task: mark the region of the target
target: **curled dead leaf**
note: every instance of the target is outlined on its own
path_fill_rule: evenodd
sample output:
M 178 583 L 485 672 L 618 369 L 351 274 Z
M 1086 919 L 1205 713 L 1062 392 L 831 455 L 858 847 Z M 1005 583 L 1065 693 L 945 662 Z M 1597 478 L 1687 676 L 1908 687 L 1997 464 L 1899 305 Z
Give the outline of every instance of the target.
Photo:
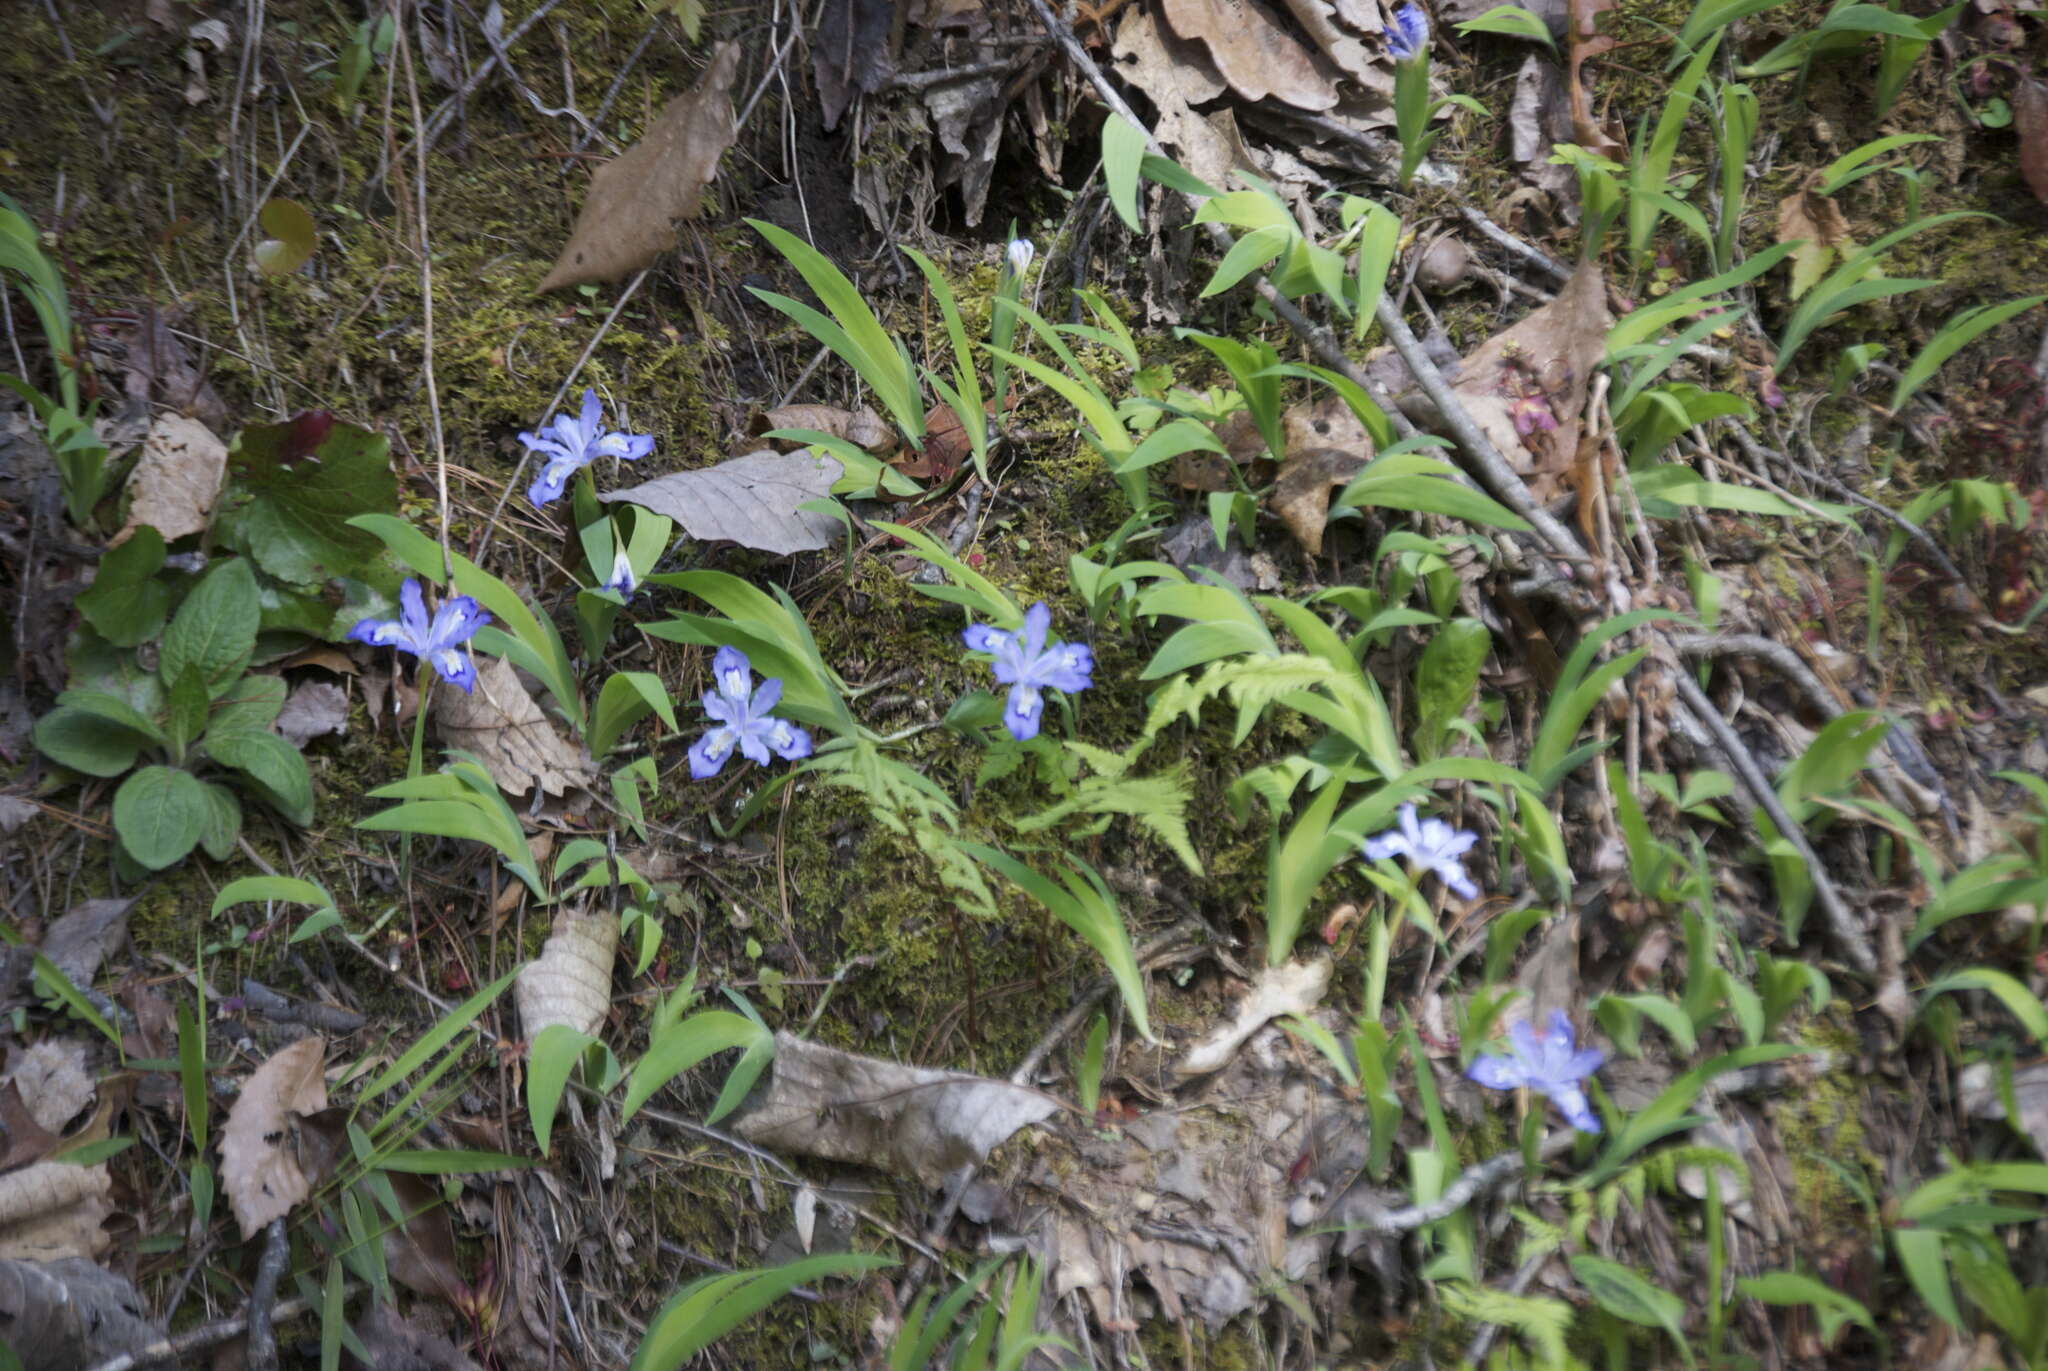
M 563 739 L 505 659 L 480 657 L 476 685 L 470 694 L 446 687 L 434 693 L 432 708 L 442 736 L 450 746 L 474 753 L 501 788 L 512 795 L 525 794 L 538 784 L 548 796 L 563 796 L 569 789 L 589 785 L 595 771 L 582 754 Z
M 2026 75 L 2017 81 L 2011 100 L 2014 130 L 2019 139 L 2018 160 L 2023 179 L 2038 199 L 2048 203 L 2048 81 Z
M 1321 111 L 1337 104 L 1337 91 L 1321 59 L 1293 39 L 1256 0 L 1165 0 L 1159 9 L 1168 27 L 1181 38 L 1202 42 L 1215 66 L 1236 93 L 1249 102 L 1270 97 L 1299 109 Z
M 931 1070 L 847 1052 L 778 1032 L 771 1081 L 731 1126 L 736 1134 L 761 1146 L 912 1175 L 935 1189 L 963 1165 L 978 1162 L 1019 1129 L 1049 1117 L 1059 1108 L 1052 1096 L 1002 1081 L 959 1072 Z
M 566 246 L 538 289 L 543 292 L 567 286 L 618 279 L 652 263 L 659 254 L 675 246 L 674 221 L 698 215 L 704 186 L 716 176 L 719 160 L 736 135 L 730 92 L 739 67 L 740 49 L 736 43 L 720 44 L 707 71 L 694 88 L 670 101 L 634 146 L 599 169 Z
M 828 548 L 843 526 L 830 514 L 800 507 L 827 497 L 844 470 L 838 461 L 804 451 L 785 453 L 764 449 L 694 471 L 675 472 L 629 488 L 605 492 L 599 499 L 634 503 L 675 520 L 691 536 L 703 541 L 731 541 L 747 547 L 782 555 Z
M 1147 96 L 1157 111 L 1153 134 L 1163 144 L 1174 151 L 1179 162 L 1204 183 L 1220 188 L 1227 187 L 1236 156 L 1230 139 L 1191 106 L 1216 99 L 1228 88 L 1199 45 L 1179 40 L 1147 11 L 1134 9 L 1119 26 L 1113 52 L 1118 73 Z
M 565 1025 L 582 1034 L 593 1034 L 602 1023 L 610 1002 L 611 973 L 619 937 L 619 918 L 608 911 L 587 913 L 564 910 L 559 912 L 540 956 L 522 970 L 513 987 L 523 1032 L 530 1042 L 549 1026 Z
M 175 413 L 164 413 L 155 418 L 144 439 L 143 450 L 127 483 L 131 498 L 127 523 L 109 542 L 115 546 L 130 537 L 137 526 L 155 527 L 166 543 L 205 529 L 223 478 L 228 452 L 226 444 L 202 423 Z
M 1775 240 L 1781 243 L 1799 241 L 1802 245 L 1794 250 L 1791 259 L 1791 298 L 1798 299 L 1824 276 L 1841 246 L 1850 242 L 1849 224 L 1832 198 L 1820 193 L 1822 175 L 1817 172 L 1809 176 L 1798 190 L 1779 201 Z
M 807 430 L 845 439 L 873 455 L 884 456 L 898 445 L 894 431 L 871 407 L 865 406 L 852 410 L 829 405 L 798 404 L 757 412 L 747 426 L 747 434 L 755 439 L 775 430 L 788 429 Z M 803 445 L 792 440 L 764 439 L 778 451 L 798 451 Z
M 114 1211 L 110 1199 L 112 1180 L 105 1163 L 82 1167 L 61 1161 L 42 1161 L 0 1176 L 0 1259 L 48 1262 L 70 1257 L 97 1257 L 111 1242 L 101 1224 Z
M 263 1062 L 245 1081 L 228 1116 L 221 1138 L 221 1182 L 246 1240 L 275 1219 L 284 1216 L 310 1193 L 311 1185 L 301 1167 L 293 1141 L 296 1119 L 325 1109 L 324 1039 L 314 1035 L 288 1045 Z
M 1331 492 L 1345 487 L 1368 462 L 1362 453 L 1335 448 L 1314 448 L 1291 452 L 1269 497 L 1269 504 L 1307 555 L 1320 556 L 1322 539 L 1328 519 Z

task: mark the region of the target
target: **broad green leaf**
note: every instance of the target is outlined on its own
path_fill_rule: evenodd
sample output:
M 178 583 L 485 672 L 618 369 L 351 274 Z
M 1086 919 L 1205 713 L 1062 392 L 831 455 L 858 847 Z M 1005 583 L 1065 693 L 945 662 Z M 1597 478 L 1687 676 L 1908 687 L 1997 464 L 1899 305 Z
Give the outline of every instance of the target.
M 1428 762 L 1436 756 L 1453 721 L 1461 717 L 1477 689 L 1480 672 L 1491 645 L 1491 635 L 1481 622 L 1471 619 L 1458 619 L 1444 625 L 1432 637 L 1417 664 L 1415 674 L 1417 721 L 1413 740 L 1416 759 Z
M 1984 333 L 2048 300 L 2048 295 L 2034 295 L 2011 301 L 1965 309 L 1954 316 L 1942 327 L 1901 375 L 1889 406 L 1896 413 L 1908 398 L 1931 378 L 1952 356 Z
M 1830 1346 L 1843 1323 L 1852 1321 L 1877 1336 L 1879 1330 L 1868 1310 L 1860 1301 L 1807 1275 L 1790 1271 L 1779 1271 L 1736 1280 L 1738 1292 L 1764 1303 L 1779 1306 L 1809 1306 L 1817 1313 L 1823 1347 Z
M 108 549 L 101 558 L 93 584 L 74 601 L 80 612 L 107 641 L 116 646 L 131 647 L 154 638 L 166 622 L 171 596 L 170 586 L 154 578 L 164 562 L 165 546 L 156 528 L 140 524 L 128 540 Z
M 123 775 L 134 767 L 140 751 L 152 740 L 137 731 L 112 722 L 104 713 L 61 704 L 37 721 L 32 735 L 38 749 L 58 764 L 87 775 L 106 778 Z
M 180 676 L 166 681 L 167 714 L 165 728 L 173 756 L 181 759 L 186 749 L 206 727 L 210 706 L 207 689 L 196 666 L 187 666 Z
M 1062 864 L 1058 883 L 1002 852 L 983 844 L 961 843 L 960 849 L 1010 880 L 1082 937 L 1100 958 L 1120 990 L 1127 1011 L 1138 1030 L 1148 1041 L 1156 1041 L 1150 1026 L 1144 982 L 1127 927 L 1108 887 L 1093 869 L 1069 857 Z
M 2048 1046 L 2048 1010 L 2026 985 L 2007 973 L 1984 967 L 1971 967 L 1946 975 L 1926 987 L 1921 997 L 1923 1007 L 1940 994 L 1957 991 L 1983 991 L 1994 995 L 2043 1046 Z
M 251 425 L 243 430 L 230 450 L 226 481 L 214 527 L 221 541 L 250 557 L 269 575 L 293 585 L 314 586 L 337 577 L 360 576 L 378 558 L 380 539 L 349 520 L 363 514 L 391 514 L 396 506 L 396 484 L 390 466 L 387 438 L 316 410 L 279 424 Z
M 222 733 L 231 731 L 268 732 L 282 710 L 288 689 L 281 677 L 265 674 L 251 674 L 244 676 L 215 702 L 208 728 L 208 733 Z
M 601 691 L 593 713 L 590 747 L 593 756 L 604 757 L 627 728 L 652 711 L 672 733 L 679 728 L 669 693 L 657 674 L 644 672 L 619 672 L 609 677 Z
M 164 632 L 159 657 L 159 675 L 165 682 L 175 682 L 188 667 L 195 667 L 212 697 L 223 695 L 245 672 L 253 651 L 261 614 L 253 565 L 245 558 L 236 558 L 213 566 L 188 594 Z
M 216 861 L 225 861 L 232 855 L 243 824 L 243 812 L 239 801 L 233 791 L 212 781 L 201 781 L 201 788 L 207 805 L 207 816 L 199 841 L 201 848 Z
M 282 737 L 268 732 L 233 731 L 222 733 L 208 733 L 206 751 L 216 762 L 242 772 L 273 807 L 289 821 L 303 828 L 313 820 L 313 799 L 310 773 L 303 755 Z
M 154 764 L 135 771 L 116 791 L 111 809 L 114 827 L 126 852 L 150 870 L 161 870 L 183 859 L 196 845 L 206 825 L 209 807 L 198 780 L 184 770 Z

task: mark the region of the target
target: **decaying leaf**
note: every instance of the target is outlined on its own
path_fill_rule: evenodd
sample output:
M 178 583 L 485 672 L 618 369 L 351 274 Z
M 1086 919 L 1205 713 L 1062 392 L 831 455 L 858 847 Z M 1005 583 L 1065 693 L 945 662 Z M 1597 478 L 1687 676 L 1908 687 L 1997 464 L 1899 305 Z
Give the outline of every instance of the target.
M 523 1031 L 529 1042 L 548 1026 L 565 1025 L 580 1033 L 593 1034 L 602 1023 L 610 1002 L 611 973 L 619 937 L 619 918 L 608 910 L 586 913 L 564 909 L 557 913 L 552 930 L 539 957 L 522 970 L 513 988 Z
M 349 708 L 348 696 L 341 688 L 329 682 L 309 681 L 296 686 L 287 699 L 275 722 L 275 730 L 295 747 L 303 749 L 312 738 L 346 732 Z
M 1267 500 L 1304 552 L 1311 557 L 1320 555 L 1332 492 L 1344 488 L 1367 463 L 1368 457 L 1358 451 L 1327 447 L 1291 451 Z
M 927 89 L 924 98 L 941 152 L 934 170 L 937 187 L 959 186 L 964 206 L 963 221 L 970 227 L 978 225 L 987 197 L 1004 123 L 1003 86 L 993 75 L 975 80 L 946 83 Z
M 1583 71 L 1583 63 L 1616 47 L 1617 40 L 1599 29 L 1598 16 L 1614 9 L 1614 0 L 1567 0 L 1567 57 L 1566 84 L 1573 123 L 1574 141 L 1589 152 L 1626 163 L 1629 155 L 1617 121 L 1611 114 L 1604 123 L 1593 113 L 1590 85 Z
M 112 1180 L 105 1163 L 82 1167 L 63 1161 L 42 1161 L 0 1176 L 0 1259 L 54 1262 L 69 1257 L 95 1257 L 106 1249 L 110 1241 L 101 1224 L 114 1211 L 110 1199 Z
M 0 1173 L 41 1161 L 57 1146 L 58 1140 L 53 1131 L 43 1125 L 25 1103 L 15 1082 L 9 1080 L 0 1084 Z
M 1278 1016 L 1306 1014 L 1320 1002 L 1329 982 L 1331 963 L 1326 957 L 1292 962 L 1264 969 L 1239 1002 L 1234 1018 L 1213 1027 L 1174 1067 L 1175 1074 L 1184 1078 L 1208 1074 L 1220 1069 L 1232 1059 L 1242 1044 L 1265 1024 Z
M 1321 111 L 1337 104 L 1337 91 L 1322 62 L 1293 38 L 1254 0 L 1164 0 L 1160 10 L 1168 27 L 1181 38 L 1202 42 L 1218 71 L 1238 95 L 1249 102 L 1271 97 L 1302 110 Z
M 48 1262 L 0 1260 L 0 1328 L 22 1371 L 66 1371 L 100 1364 L 158 1341 L 164 1332 L 146 1316 L 146 1304 L 127 1279 L 75 1256 Z
M 45 930 L 41 952 L 78 987 L 89 988 L 105 956 L 126 939 L 128 912 L 134 903 L 134 897 L 93 899 L 80 902 Z
M 2038 199 L 2048 203 L 2048 82 L 2036 77 L 2023 76 L 2016 83 L 2011 100 L 2014 130 L 2019 140 L 2018 159 L 2023 179 Z
M 675 246 L 674 221 L 698 214 L 704 186 L 716 176 L 719 160 L 736 135 L 730 93 L 741 58 L 738 44 L 721 43 L 702 79 L 688 92 L 671 100 L 634 146 L 598 170 L 568 242 L 539 289 L 543 292 L 567 286 L 618 279 L 652 263 L 659 254 Z
M 891 40 L 897 7 L 894 0 L 828 0 L 820 14 L 813 52 L 813 72 L 825 131 L 833 130 L 856 95 L 880 92 L 896 72 Z
M 1797 191 L 1781 200 L 1778 207 L 1776 242 L 1802 241 L 1791 257 L 1791 297 L 1796 300 L 1819 281 L 1833 262 L 1841 245 L 1849 242 L 1849 225 L 1833 199 L 1820 193 L 1821 173 L 1811 174 Z
M 518 678 L 516 671 L 504 658 L 480 658 L 476 685 L 470 694 L 447 688 L 435 692 L 432 708 L 443 738 L 450 746 L 473 752 L 504 791 L 518 796 L 538 786 L 549 796 L 561 796 L 572 788 L 588 785 L 595 771 L 582 753 L 564 740 Z
M 1235 156 L 1231 141 L 1191 106 L 1218 98 L 1228 88 L 1198 45 L 1180 41 L 1146 10 L 1132 10 L 1119 26 L 1113 52 L 1119 74 L 1148 97 L 1158 112 L 1154 128 L 1155 138 L 1175 152 L 1178 161 L 1197 177 L 1217 189 L 1228 189 Z
M 15 1088 L 26 1111 L 39 1127 L 57 1134 L 93 1100 L 96 1090 L 92 1077 L 87 1073 L 84 1043 L 77 1039 L 46 1039 L 20 1053 L 10 1066 L 5 1083 Z
M 1391 106 L 1393 81 L 1390 64 L 1377 59 L 1361 39 L 1360 33 L 1347 30 L 1338 20 L 1330 0 L 1285 0 L 1287 8 L 1324 55 L 1339 68 L 1350 81 Z M 1373 24 L 1363 33 L 1379 33 L 1383 27 L 1374 13 Z
M 898 444 L 895 432 L 874 409 L 865 405 L 853 410 L 818 404 L 796 404 L 758 412 L 747 427 L 748 434 L 756 439 L 773 430 L 787 429 L 806 430 L 846 439 L 872 455 L 884 456 Z M 765 439 L 779 451 L 796 450 L 803 445 L 790 440 Z
M 204 529 L 221 485 L 227 457 L 227 445 L 201 423 L 173 412 L 158 415 L 145 436 L 142 452 L 129 479 L 130 505 L 126 525 L 109 541 L 112 546 L 126 540 L 137 526 L 154 527 L 167 543 Z
M 778 1032 L 771 1082 L 731 1125 L 739 1136 L 764 1147 L 908 1174 L 936 1189 L 961 1166 L 978 1162 L 1019 1129 L 1049 1117 L 1059 1108 L 1056 1100 L 1042 1092 L 966 1073 L 926 1069 L 846 1052 Z
M 1555 146 L 1572 141 L 1573 126 L 1568 92 L 1557 64 L 1543 57 L 1531 54 L 1518 71 L 1508 115 L 1510 157 L 1521 168 L 1522 178 L 1545 195 L 1568 222 L 1577 222 L 1577 193 L 1575 173 L 1570 167 L 1552 163 Z
M 1582 264 L 1554 299 L 1464 357 L 1453 390 L 1496 448 L 1525 476 L 1538 502 L 1554 497 L 1575 456 L 1589 384 L 1604 357 L 1605 341 L 1611 322 L 1606 305 L 1604 275 L 1597 261 Z
M 325 1109 L 324 1039 L 314 1035 L 291 1044 L 271 1056 L 248 1077 L 230 1110 L 221 1137 L 221 1182 L 246 1240 L 275 1219 L 284 1216 L 310 1193 L 310 1181 L 301 1169 L 293 1139 L 296 1118 Z
M 781 555 L 827 548 L 842 527 L 831 515 L 799 508 L 805 503 L 826 498 L 844 470 L 836 460 L 803 452 L 781 453 L 763 449 L 700 470 L 670 473 L 634 487 L 602 493 L 601 500 L 631 502 L 675 520 L 689 535 L 702 541 L 723 540 Z

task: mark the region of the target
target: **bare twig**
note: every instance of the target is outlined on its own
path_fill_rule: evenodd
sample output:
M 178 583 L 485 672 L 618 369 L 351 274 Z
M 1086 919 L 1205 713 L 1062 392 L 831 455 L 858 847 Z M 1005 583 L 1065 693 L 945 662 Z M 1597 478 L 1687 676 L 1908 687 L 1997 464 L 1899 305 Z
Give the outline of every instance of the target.
M 426 178 L 427 149 L 420 146 L 415 155 L 415 189 L 422 306 L 422 370 L 431 423 L 444 579 L 453 582 L 452 551 L 449 544 L 450 504 L 445 437 L 434 362 L 434 307 L 432 262 Z M 401 23 L 396 26 L 414 127 L 420 127 L 421 111 L 415 71 L 409 48 L 409 26 Z
M 248 1321 L 245 1355 L 247 1371 L 277 1371 L 278 1357 L 272 1314 L 277 1285 L 283 1271 L 289 1251 L 284 1217 L 271 1220 L 265 1232 L 265 1244 L 248 1300 Z
M 1713 736 L 1743 785 L 1806 864 L 1817 900 L 1846 960 L 1859 971 L 1869 975 L 1877 970 L 1877 961 L 1864 929 L 1857 922 L 1807 838 L 1802 827 L 1792 820 L 1751 752 L 1688 673 L 1681 670 L 1670 674 L 1682 702 Z
M 1497 245 L 1525 262 L 1542 270 L 1561 282 L 1566 280 L 1572 275 L 1569 268 L 1551 258 L 1539 249 L 1508 232 L 1480 211 L 1469 205 L 1459 205 L 1460 212 L 1466 221 Z
M 193 1328 L 177 1335 L 103 1361 L 92 1367 L 88 1371 L 132 1371 L 182 1359 L 191 1353 L 224 1343 L 248 1331 L 250 1322 L 247 1312 Z M 287 1322 L 313 1310 L 320 1301 L 301 1296 L 277 1303 L 267 1311 L 272 1325 Z

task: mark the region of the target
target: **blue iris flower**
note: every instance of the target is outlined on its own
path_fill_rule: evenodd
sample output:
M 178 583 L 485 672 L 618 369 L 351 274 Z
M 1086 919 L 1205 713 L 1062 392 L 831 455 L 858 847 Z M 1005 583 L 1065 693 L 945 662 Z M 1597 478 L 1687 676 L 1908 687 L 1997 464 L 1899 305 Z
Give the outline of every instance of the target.
M 622 599 L 630 601 L 637 588 L 637 579 L 624 545 L 621 543 L 615 546 L 615 555 L 610 577 L 600 584 L 602 589 L 617 593 Z
M 689 749 L 688 760 L 693 779 L 703 779 L 716 775 L 736 748 L 747 758 L 763 766 L 770 764 L 772 754 L 791 761 L 811 755 L 812 741 L 807 731 L 782 719 L 769 717 L 783 692 L 780 678 L 766 678 L 757 690 L 752 687 L 753 672 L 747 655 L 729 645 L 719 649 L 712 664 L 715 688 L 702 696 L 703 709 L 717 724 Z
M 1042 689 L 1051 688 L 1073 693 L 1090 687 L 1093 663 L 1092 650 L 1084 644 L 1046 641 L 1051 619 L 1050 608 L 1042 600 L 1026 610 L 1022 631 L 1013 632 L 981 624 L 970 625 L 961 636 L 972 651 L 991 653 L 996 682 L 1010 686 L 1003 722 L 1014 738 L 1025 741 L 1038 735 L 1042 719 Z
M 1402 5 L 1395 15 L 1393 26 L 1386 31 L 1385 40 L 1387 53 L 1397 61 L 1407 61 L 1427 51 L 1430 35 L 1428 19 L 1420 6 L 1410 3 Z
M 1377 861 L 1392 857 L 1406 857 L 1415 869 L 1433 871 L 1447 887 L 1465 899 L 1477 898 L 1481 890 L 1467 877 L 1460 859 L 1477 841 L 1477 834 L 1455 829 L 1442 819 L 1431 818 L 1418 823 L 1414 804 L 1403 804 L 1399 811 L 1399 826 L 1367 839 L 1362 848 L 1367 861 Z
M 401 588 L 401 617 L 395 620 L 361 620 L 349 630 L 349 639 L 375 646 L 392 646 L 428 662 L 442 678 L 470 694 L 476 679 L 475 665 L 468 654 L 457 649 L 492 619 L 471 596 L 453 596 L 443 601 L 429 622 L 421 588 L 417 579 L 407 578 Z
M 1514 1022 L 1509 1029 L 1511 1056 L 1481 1055 L 1468 1070 L 1469 1078 L 1488 1088 L 1506 1090 L 1530 1087 L 1549 1098 L 1572 1126 L 1586 1133 L 1599 1133 L 1602 1125 L 1590 1106 L 1581 1084 L 1603 1064 L 1605 1053 L 1596 1047 L 1577 1051 L 1572 1023 L 1562 1010 L 1553 1011 L 1547 1032 L 1539 1035 L 1526 1020 Z
M 546 457 L 546 465 L 527 493 L 534 506 L 541 507 L 561 496 L 569 479 L 579 470 L 600 456 L 634 461 L 653 451 L 654 437 L 607 431 L 603 428 L 601 404 L 595 390 L 586 389 L 579 416 L 557 415 L 549 429 L 541 434 L 522 432 L 516 435 L 527 448 Z

